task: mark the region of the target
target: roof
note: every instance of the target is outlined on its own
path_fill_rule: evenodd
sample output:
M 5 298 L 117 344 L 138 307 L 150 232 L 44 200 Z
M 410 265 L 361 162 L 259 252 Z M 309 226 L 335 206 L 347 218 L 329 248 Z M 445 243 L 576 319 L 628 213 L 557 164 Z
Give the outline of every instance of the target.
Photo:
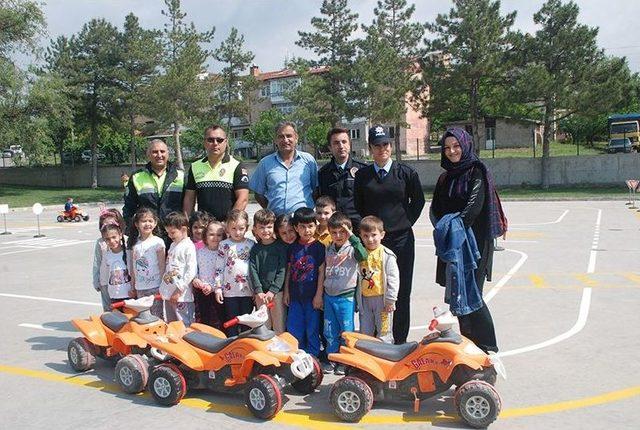
M 610 115 L 608 118 L 609 121 L 631 120 L 636 120 L 640 119 L 640 113 L 628 113 L 626 114 L 618 114 Z
M 279 79 L 296 76 L 298 75 L 296 71 L 291 69 L 283 69 L 276 71 L 272 71 L 260 73 L 257 77 L 258 80 L 264 81 L 276 79 Z M 309 71 L 312 74 L 317 74 L 326 72 L 330 68 L 327 66 L 311 67 Z

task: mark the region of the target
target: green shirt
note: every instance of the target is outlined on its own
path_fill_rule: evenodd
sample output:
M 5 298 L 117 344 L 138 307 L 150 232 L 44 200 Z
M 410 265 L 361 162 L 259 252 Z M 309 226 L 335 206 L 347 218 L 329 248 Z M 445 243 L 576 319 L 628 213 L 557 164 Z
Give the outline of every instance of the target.
M 257 243 L 250 251 L 249 273 L 254 293 L 256 294 L 270 291 L 275 294 L 281 291 L 284 283 L 287 259 L 287 245 L 277 239 L 276 241 L 268 245 Z

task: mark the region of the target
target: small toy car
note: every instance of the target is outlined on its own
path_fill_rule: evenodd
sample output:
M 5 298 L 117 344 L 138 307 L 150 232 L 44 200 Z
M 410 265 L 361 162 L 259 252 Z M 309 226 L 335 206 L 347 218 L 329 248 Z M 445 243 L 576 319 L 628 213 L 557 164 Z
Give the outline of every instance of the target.
M 70 222 L 74 221 L 75 222 L 88 221 L 91 217 L 75 206 L 71 211 L 63 211 L 65 210 L 59 212 L 56 218 L 57 222 Z
M 205 388 L 217 392 L 233 392 L 243 390 L 246 404 L 253 415 L 262 419 L 269 419 L 276 415 L 282 406 L 282 389 L 289 384 L 297 391 L 303 394 L 313 393 L 322 381 L 323 374 L 318 362 L 314 357 L 299 349 L 297 340 L 288 333 L 278 335 L 264 326 L 268 316 L 267 307 L 263 306 L 252 313 L 239 316 L 225 323 L 225 328 L 238 323 L 252 328 L 230 339 L 216 329 L 200 324 L 192 324 L 185 334 L 170 333 L 154 336 L 145 336 L 145 340 L 157 351 L 147 370 L 149 375 L 148 389 L 158 403 L 168 406 L 178 404 L 188 389 Z
M 501 409 L 501 399 L 494 387 L 498 373 L 506 378 L 504 367 L 497 356 L 487 354 L 470 341 L 452 330 L 455 319 L 450 312 L 442 312 L 434 308 L 435 317 L 428 328 L 432 331 L 419 342 L 412 342 L 399 345 L 387 344 L 376 338 L 354 332 L 346 332 L 342 334 L 346 345 L 341 347 L 339 353 L 328 354 L 330 360 L 347 366 L 347 375 L 334 383 L 330 393 L 330 402 L 336 415 L 344 421 L 357 422 L 371 409 L 374 401 L 389 398 L 406 398 L 414 401 L 414 411 L 418 413 L 420 400 L 446 391 L 452 386 L 456 386 L 454 401 L 458 411 L 463 420 L 472 427 L 484 428 L 496 419 Z

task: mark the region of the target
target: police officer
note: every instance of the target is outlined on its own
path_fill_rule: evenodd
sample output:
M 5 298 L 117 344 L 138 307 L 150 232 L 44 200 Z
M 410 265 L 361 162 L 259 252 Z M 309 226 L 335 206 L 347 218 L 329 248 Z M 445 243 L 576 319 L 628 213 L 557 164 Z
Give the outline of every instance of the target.
M 345 214 L 351 219 L 354 231 L 358 231 L 361 218 L 354 206 L 353 192 L 354 180 L 355 176 L 359 169 L 366 167 L 366 164 L 353 159 L 350 155 L 351 151 L 351 143 L 348 130 L 344 128 L 332 128 L 327 135 L 327 142 L 333 158 L 327 163 L 321 167 L 318 173 L 319 177 L 319 195 L 324 195 L 329 196 L 336 202 L 337 210 Z
M 217 220 L 224 221 L 228 212 L 232 209 L 246 210 L 249 192 L 248 187 L 249 183 L 248 172 L 243 165 L 229 154 L 227 137 L 223 128 L 219 125 L 212 125 L 205 130 L 204 137 L 204 147 L 206 151 L 205 157 L 192 163 L 187 178 L 184 197 L 183 210 L 189 216 L 193 211 L 197 200 L 198 210 L 206 212 L 214 216 Z
M 369 130 L 368 143 L 374 160 L 373 164 L 359 170 L 356 175 L 354 183 L 354 200 L 355 208 L 362 217 L 374 214 L 384 222 L 385 235 L 382 243 L 396 254 L 400 277 L 399 291 L 393 321 L 393 336 L 396 344 L 405 343 L 408 335 L 410 322 L 410 300 L 415 252 L 415 240 L 412 227 L 419 217 L 425 204 L 424 194 L 417 172 L 407 165 L 395 162 L 391 160 L 392 143 L 381 125 L 375 125 Z
M 147 207 L 156 211 L 161 220 L 171 212 L 182 210 L 182 204 L 184 181 L 184 171 L 178 169 L 174 163 L 168 161 L 168 148 L 165 142 L 159 139 L 149 141 L 146 154 L 149 161 L 144 168 L 137 170 L 129 179 L 125 189 L 123 215 L 128 226 L 131 219 L 139 207 Z

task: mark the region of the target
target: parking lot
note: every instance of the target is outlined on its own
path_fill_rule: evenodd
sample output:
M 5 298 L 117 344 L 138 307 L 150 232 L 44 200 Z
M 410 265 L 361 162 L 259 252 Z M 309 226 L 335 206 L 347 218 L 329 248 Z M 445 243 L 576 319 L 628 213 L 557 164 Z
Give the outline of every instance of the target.
M 509 379 L 498 381 L 497 388 L 503 399 L 503 411 L 491 429 L 637 429 L 640 424 L 640 342 L 637 333 L 640 323 L 640 269 L 640 213 L 619 201 L 565 201 L 561 202 L 505 202 L 505 209 L 511 225 L 507 239 L 498 243 L 506 249 L 495 254 L 493 281 L 485 285 L 485 296 L 494 317 L 502 357 Z M 326 376 L 320 391 L 305 397 L 288 392 L 289 399 L 275 419 L 264 424 L 254 419 L 243 405 L 242 396 L 193 391 L 177 406 L 170 408 L 159 407 L 148 394 L 135 396 L 121 393 L 113 380 L 113 364 L 98 360 L 96 369 L 77 376 L 67 364 L 66 348 L 69 341 L 78 335 L 69 320 L 100 313 L 99 296 L 91 287 L 91 263 L 97 231 L 97 208 L 90 208 L 90 222 L 57 224 L 53 208 L 45 211 L 41 217 L 43 238 L 34 238 L 36 221 L 31 211 L 16 211 L 7 215 L 8 230 L 14 234 L 0 236 L 0 324 L 5 328 L 0 356 L 0 385 L 5 396 L 0 408 L 4 428 L 44 428 L 51 429 L 161 426 L 167 428 L 273 429 L 288 426 L 319 429 L 393 427 L 405 425 L 415 428 L 465 428 L 454 411 L 452 391 L 422 402 L 419 414 L 414 414 L 412 401 L 375 403 L 372 412 L 356 425 L 341 424 L 333 415 L 328 403 L 329 386 L 338 377 Z M 432 307 L 442 303 L 443 289 L 434 283 L 435 261 L 431 230 L 426 210 L 416 226 L 417 252 L 413 287 L 411 340 L 419 340 L 425 334 Z

